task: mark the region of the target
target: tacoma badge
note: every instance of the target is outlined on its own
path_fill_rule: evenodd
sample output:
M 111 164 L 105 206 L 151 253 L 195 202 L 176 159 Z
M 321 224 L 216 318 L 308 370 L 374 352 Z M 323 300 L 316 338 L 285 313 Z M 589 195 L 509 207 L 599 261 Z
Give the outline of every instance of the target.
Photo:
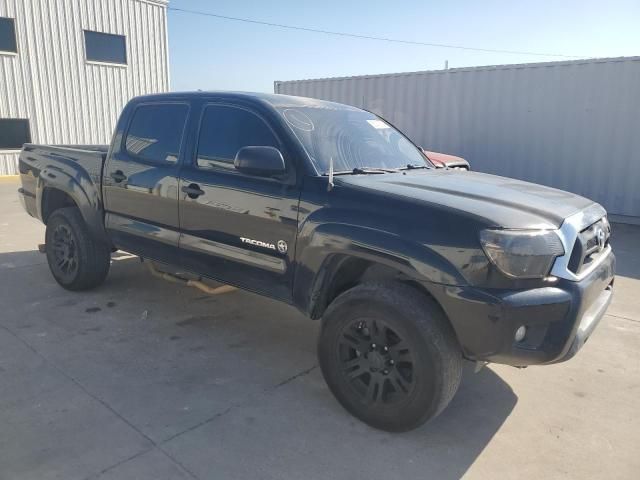
M 240 237 L 240 240 L 244 243 L 246 243 L 257 246 L 270 249 L 272 250 L 276 250 L 276 248 L 274 244 L 257 240 L 247 238 L 243 237 Z

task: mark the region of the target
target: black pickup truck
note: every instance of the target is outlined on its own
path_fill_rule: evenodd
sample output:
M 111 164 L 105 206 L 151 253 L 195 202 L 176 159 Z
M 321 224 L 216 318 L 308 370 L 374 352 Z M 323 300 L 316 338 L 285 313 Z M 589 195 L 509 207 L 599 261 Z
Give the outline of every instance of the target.
M 53 277 L 66 289 L 81 290 L 100 286 L 109 271 L 111 252 L 120 249 L 154 262 L 290 303 L 312 319 L 323 319 L 318 345 L 319 364 L 330 390 L 348 411 L 376 428 L 397 431 L 412 429 L 444 410 L 459 386 L 463 359 L 521 366 L 561 362 L 573 356 L 591 334 L 611 301 L 615 261 L 609 242 L 610 226 L 602 206 L 573 194 L 525 182 L 471 171 L 433 168 L 427 157 L 402 133 L 374 114 L 345 105 L 304 98 L 265 94 L 198 92 L 143 96 L 129 102 L 120 117 L 110 146 L 57 146 L 25 145 L 20 157 L 21 197 L 28 213 L 46 223 L 46 254 Z

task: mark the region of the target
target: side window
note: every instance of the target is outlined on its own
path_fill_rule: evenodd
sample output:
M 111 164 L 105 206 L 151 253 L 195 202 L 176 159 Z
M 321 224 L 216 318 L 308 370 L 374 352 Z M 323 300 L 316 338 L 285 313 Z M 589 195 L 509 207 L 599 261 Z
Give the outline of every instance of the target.
M 236 154 L 240 148 L 247 146 L 270 146 L 279 148 L 278 141 L 266 123 L 256 115 L 244 109 L 228 106 L 210 105 L 205 108 L 201 124 L 197 154 L 197 165 L 202 168 L 233 168 L 233 164 Z
M 151 104 L 138 106 L 135 111 L 125 139 L 125 145 L 128 153 L 148 161 L 160 163 L 178 161 L 184 128 L 188 113 L 188 106 L 184 104 Z

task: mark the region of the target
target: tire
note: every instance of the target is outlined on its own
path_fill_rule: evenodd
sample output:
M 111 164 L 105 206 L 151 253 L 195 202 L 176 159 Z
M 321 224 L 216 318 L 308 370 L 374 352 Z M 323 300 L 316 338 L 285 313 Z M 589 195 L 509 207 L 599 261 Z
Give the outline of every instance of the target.
M 110 265 L 110 250 L 107 245 L 93 239 L 78 209 L 73 207 L 59 209 L 53 212 L 47 222 L 45 237 L 47 259 L 51 273 L 57 282 L 67 290 L 76 291 L 92 289 L 102 284 L 108 273 Z
M 444 313 L 434 300 L 410 286 L 398 283 L 383 284 L 364 284 L 353 288 L 337 297 L 328 308 L 324 316 L 318 344 L 319 363 L 325 380 L 335 397 L 347 411 L 372 427 L 393 432 L 407 431 L 415 428 L 438 415 L 449 403 L 458 389 L 462 373 L 462 354 L 454 333 Z

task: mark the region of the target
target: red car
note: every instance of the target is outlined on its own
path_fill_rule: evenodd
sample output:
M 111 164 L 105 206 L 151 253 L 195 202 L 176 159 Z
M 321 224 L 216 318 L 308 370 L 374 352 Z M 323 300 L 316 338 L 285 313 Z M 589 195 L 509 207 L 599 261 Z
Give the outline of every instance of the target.
M 433 164 L 438 168 L 448 168 L 466 170 L 470 170 L 470 166 L 468 162 L 463 158 L 447 154 L 430 151 L 425 150 L 424 148 L 420 147 L 422 151 Z

